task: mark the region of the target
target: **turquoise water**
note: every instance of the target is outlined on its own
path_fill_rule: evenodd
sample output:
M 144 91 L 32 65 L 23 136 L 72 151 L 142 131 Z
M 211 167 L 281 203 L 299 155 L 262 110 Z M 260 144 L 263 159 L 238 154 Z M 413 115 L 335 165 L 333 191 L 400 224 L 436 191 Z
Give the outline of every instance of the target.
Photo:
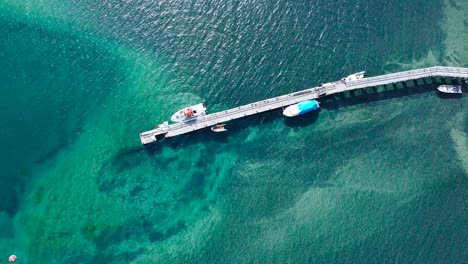
M 446 79 L 422 80 L 404 85 L 371 88 L 334 96 L 321 101 L 321 111 L 286 120 L 276 111 L 228 123 L 229 133 L 215 134 L 203 131 L 163 141 L 148 149 L 140 146 L 138 133 L 164 121 L 177 109 L 204 100 L 211 112 L 318 85 L 361 70 L 373 75 L 435 65 L 468 66 L 467 27 L 464 1 L 349 1 L 157 1 L 143 0 L 130 3 L 114 0 L 98 1 L 13 0 L 0 3 L 0 85 L 1 127 L 0 258 L 16 254 L 20 263 L 463 263 L 468 259 L 467 241 L 468 131 L 467 96 L 453 98 L 437 95 L 435 88 Z

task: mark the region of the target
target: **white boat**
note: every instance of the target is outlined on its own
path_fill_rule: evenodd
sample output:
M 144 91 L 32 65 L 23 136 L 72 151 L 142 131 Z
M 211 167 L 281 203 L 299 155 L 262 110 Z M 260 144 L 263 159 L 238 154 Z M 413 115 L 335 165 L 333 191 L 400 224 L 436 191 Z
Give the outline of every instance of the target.
M 462 93 L 461 85 L 441 85 L 437 87 L 437 90 L 443 93 L 454 93 L 458 94 Z
M 212 127 L 211 128 L 212 131 L 215 132 L 224 132 L 228 130 L 225 128 L 225 124 L 219 124 L 217 125 L 216 125 Z
M 171 118 L 171 121 L 178 123 L 183 122 L 194 120 L 200 116 L 206 115 L 206 108 L 204 104 L 200 103 L 201 104 L 194 105 L 180 110 L 173 114 Z
M 296 116 L 310 112 L 319 108 L 319 102 L 315 100 L 308 100 L 292 105 L 288 106 L 283 112 L 283 115 L 288 117 L 292 117 Z
M 346 82 L 348 81 L 352 81 L 361 79 L 365 78 L 365 71 L 360 71 L 362 72 L 358 72 L 350 75 L 342 79 L 342 80 Z

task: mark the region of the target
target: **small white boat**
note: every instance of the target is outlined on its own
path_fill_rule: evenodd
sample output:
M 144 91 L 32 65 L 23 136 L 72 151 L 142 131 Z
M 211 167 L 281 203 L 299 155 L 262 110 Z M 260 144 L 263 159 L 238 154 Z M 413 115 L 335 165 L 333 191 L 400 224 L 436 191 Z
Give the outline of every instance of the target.
M 211 128 L 212 131 L 215 132 L 224 132 L 228 130 L 225 128 L 225 124 L 219 124 L 217 125 L 216 125 L 212 127 Z
M 358 72 L 350 75 L 342 79 L 344 82 L 358 80 L 365 78 L 365 71 L 360 71 L 362 72 Z
M 437 90 L 443 93 L 453 93 L 458 94 L 462 93 L 461 85 L 441 85 L 437 87 Z
M 292 105 L 289 106 L 283 111 L 283 115 L 288 117 L 292 117 L 304 114 L 315 110 L 319 108 L 319 102 L 315 100 L 308 100 Z
M 172 115 L 171 120 L 172 121 L 177 123 L 190 121 L 195 119 L 200 116 L 205 115 L 206 115 L 206 109 L 205 104 L 202 103 L 188 107 L 185 108 L 178 111 Z

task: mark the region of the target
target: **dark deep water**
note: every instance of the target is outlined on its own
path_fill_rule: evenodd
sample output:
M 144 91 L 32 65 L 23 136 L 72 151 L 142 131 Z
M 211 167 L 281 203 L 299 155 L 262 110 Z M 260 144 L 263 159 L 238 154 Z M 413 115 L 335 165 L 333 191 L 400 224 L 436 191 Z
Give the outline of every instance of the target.
M 21 263 L 465 263 L 467 258 L 468 120 L 468 96 L 446 97 L 435 93 L 437 84 L 451 80 L 424 80 L 406 85 L 371 88 L 323 99 L 321 111 L 287 121 L 276 111 L 228 123 L 229 133 L 220 135 L 200 132 L 168 140 L 146 150 L 139 145 L 138 132 L 166 120 L 176 109 L 205 100 L 211 112 L 313 86 L 362 70 L 371 76 L 390 72 L 437 65 L 468 67 L 466 5 L 464 1 L 317 1 L 165 1 L 12 0 L 0 2 L 0 147 L 0 186 L 0 259 L 16 253 Z

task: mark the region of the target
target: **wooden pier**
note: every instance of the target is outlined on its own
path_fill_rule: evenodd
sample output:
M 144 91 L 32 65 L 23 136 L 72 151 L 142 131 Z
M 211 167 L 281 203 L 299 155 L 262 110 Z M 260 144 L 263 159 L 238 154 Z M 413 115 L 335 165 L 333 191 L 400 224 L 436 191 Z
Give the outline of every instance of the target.
M 179 135 L 202 129 L 232 120 L 264 112 L 298 103 L 307 100 L 314 99 L 341 92 L 365 88 L 405 82 L 424 78 L 439 77 L 460 78 L 468 80 L 468 68 L 452 67 L 436 67 L 425 68 L 364 78 L 359 80 L 347 81 L 341 80 L 324 84 L 320 86 L 252 103 L 227 110 L 201 116 L 194 120 L 183 123 L 170 124 L 166 121 L 156 127 L 155 129 L 140 133 L 140 139 L 142 144 L 149 144 L 163 138 L 173 137 Z

